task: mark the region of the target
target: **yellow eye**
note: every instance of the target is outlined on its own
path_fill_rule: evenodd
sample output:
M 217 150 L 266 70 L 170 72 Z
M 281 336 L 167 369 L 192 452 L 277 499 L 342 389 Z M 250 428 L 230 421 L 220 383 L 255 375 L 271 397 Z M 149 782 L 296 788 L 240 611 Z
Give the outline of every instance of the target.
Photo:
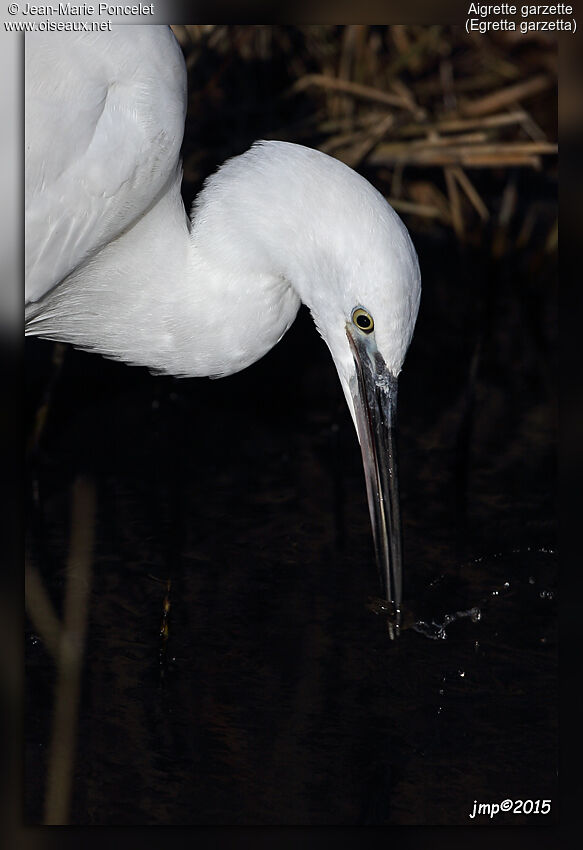
M 361 308 L 354 309 L 352 316 L 352 321 L 360 330 L 369 335 L 374 329 L 374 322 L 372 316 L 365 310 Z

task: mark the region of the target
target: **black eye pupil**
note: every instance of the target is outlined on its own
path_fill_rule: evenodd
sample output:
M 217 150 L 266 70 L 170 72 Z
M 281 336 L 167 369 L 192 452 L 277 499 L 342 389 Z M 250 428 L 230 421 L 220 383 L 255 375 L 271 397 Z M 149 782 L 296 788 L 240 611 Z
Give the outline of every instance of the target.
M 370 327 L 371 321 L 369 318 L 363 315 L 359 315 L 361 316 L 358 316 L 356 321 L 357 321 L 358 326 L 364 329 Z

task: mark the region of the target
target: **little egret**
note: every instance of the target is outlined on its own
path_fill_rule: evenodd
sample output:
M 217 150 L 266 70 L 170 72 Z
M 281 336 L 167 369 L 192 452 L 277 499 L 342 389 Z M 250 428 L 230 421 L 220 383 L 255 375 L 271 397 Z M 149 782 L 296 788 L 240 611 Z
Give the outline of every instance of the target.
M 376 556 L 388 608 L 390 636 L 398 635 L 401 613 L 402 579 L 401 531 L 394 435 L 398 376 L 413 333 L 420 300 L 420 273 L 416 253 L 405 225 L 380 193 L 350 167 L 318 151 L 282 141 L 261 141 L 221 166 L 206 182 L 188 218 L 181 197 L 181 146 L 186 108 L 186 71 L 182 52 L 168 26 L 122 26 L 105 33 L 28 33 L 25 44 L 25 180 L 26 334 L 71 343 L 81 349 L 176 376 L 227 376 L 257 361 L 284 336 L 303 301 L 331 352 L 361 445 Z

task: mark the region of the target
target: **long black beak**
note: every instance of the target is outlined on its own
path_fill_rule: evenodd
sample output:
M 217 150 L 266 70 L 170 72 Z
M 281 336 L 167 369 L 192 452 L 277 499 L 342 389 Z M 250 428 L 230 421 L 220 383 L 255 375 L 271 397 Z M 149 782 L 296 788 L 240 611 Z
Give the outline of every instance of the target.
M 388 603 L 388 626 L 391 640 L 399 636 L 401 621 L 402 589 L 402 542 L 395 433 L 398 379 L 391 374 L 377 348 L 373 336 L 367 336 L 347 325 L 347 333 L 355 364 L 355 375 L 350 382 L 350 390 L 354 405 L 356 424 L 360 441 L 377 564 L 380 575 L 383 593 Z

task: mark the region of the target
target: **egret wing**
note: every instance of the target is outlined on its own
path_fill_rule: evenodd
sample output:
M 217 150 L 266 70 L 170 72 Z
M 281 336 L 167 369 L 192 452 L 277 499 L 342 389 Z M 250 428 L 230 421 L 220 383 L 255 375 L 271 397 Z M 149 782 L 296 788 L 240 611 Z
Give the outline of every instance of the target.
M 108 243 L 137 221 L 165 190 L 177 171 L 186 107 L 186 73 L 182 53 L 170 29 L 162 26 L 120 26 L 103 33 L 29 33 L 25 41 L 25 259 L 27 302 L 36 301 Z

